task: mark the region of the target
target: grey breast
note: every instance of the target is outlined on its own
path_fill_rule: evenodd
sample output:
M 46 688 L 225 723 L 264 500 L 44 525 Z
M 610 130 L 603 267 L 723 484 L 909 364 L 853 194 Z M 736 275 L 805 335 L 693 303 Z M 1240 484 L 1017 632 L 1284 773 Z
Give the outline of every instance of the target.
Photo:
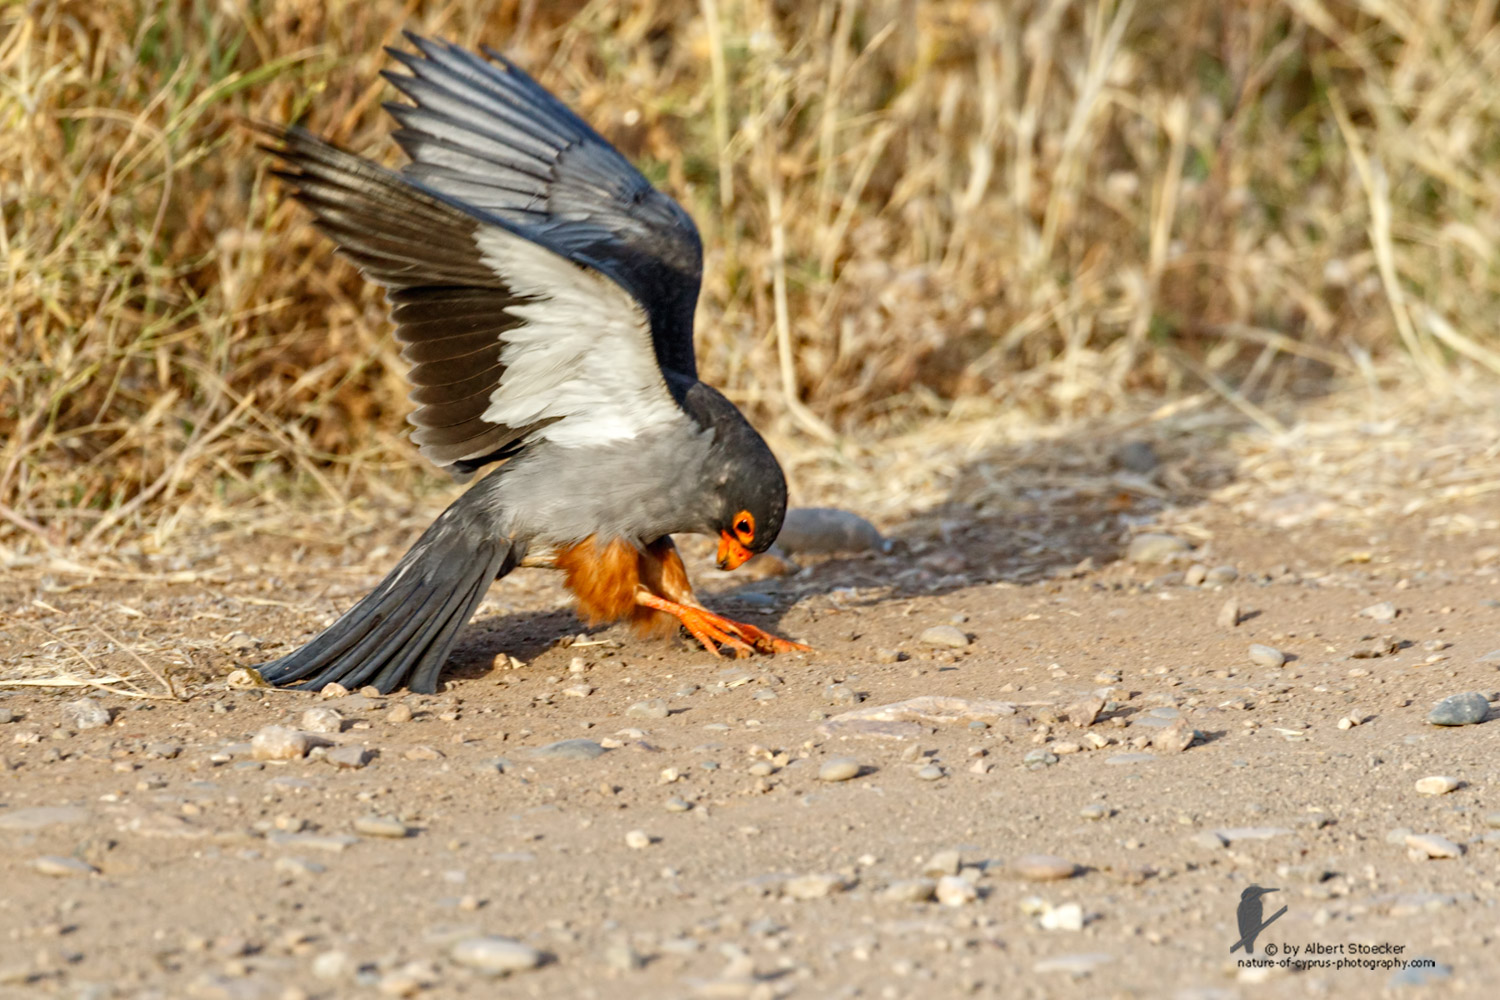
M 710 532 L 714 515 L 712 470 L 706 468 L 714 434 L 685 419 L 660 426 L 647 435 L 603 446 L 567 447 L 538 443 L 496 472 L 493 499 L 497 516 L 507 534 L 536 546 L 567 545 L 593 535 L 644 544 L 671 533 Z

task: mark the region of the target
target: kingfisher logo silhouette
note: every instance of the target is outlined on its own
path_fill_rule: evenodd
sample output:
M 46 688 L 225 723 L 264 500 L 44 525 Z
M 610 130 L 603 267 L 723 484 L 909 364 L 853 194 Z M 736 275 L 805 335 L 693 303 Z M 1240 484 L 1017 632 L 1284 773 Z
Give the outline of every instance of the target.
M 1255 942 L 1260 933 L 1287 912 L 1287 907 L 1283 906 L 1268 919 L 1263 919 L 1264 907 L 1262 896 L 1279 890 L 1272 888 L 1265 888 L 1253 885 L 1243 890 L 1237 910 L 1237 922 L 1240 938 L 1230 949 L 1231 954 L 1242 947 L 1247 955 L 1253 955 Z

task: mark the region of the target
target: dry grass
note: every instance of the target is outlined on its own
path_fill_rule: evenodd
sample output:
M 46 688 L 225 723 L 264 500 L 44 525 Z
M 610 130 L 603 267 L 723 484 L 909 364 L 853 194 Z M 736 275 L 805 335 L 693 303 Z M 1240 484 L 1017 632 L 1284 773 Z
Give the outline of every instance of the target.
M 272 183 L 237 117 L 298 118 L 351 147 L 388 157 L 381 50 L 404 26 L 507 49 L 577 107 L 695 213 L 710 251 L 700 319 L 703 370 L 766 421 L 834 441 L 900 432 L 978 402 L 1045 417 L 1094 417 L 1134 394 L 1209 389 L 1271 427 L 1276 400 L 1401 356 L 1428 386 L 1443 386 L 1458 368 L 1500 369 L 1493 317 L 1500 314 L 1500 38 L 1493 0 L 1405 4 L 1187 0 L 1181 3 L 666 0 L 638 3 L 457 2 L 424 6 L 273 0 L 255 4 L 97 0 L 0 6 L 0 434 L 0 539 L 13 547 L 157 545 L 183 524 L 431 486 L 401 435 L 406 392 L 378 293 L 337 260 Z

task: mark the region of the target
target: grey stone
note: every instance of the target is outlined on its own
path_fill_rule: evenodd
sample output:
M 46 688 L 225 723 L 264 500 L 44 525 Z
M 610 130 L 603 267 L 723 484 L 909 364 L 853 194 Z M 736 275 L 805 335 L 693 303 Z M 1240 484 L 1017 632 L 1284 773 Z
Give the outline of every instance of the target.
M 625 714 L 630 717 L 653 719 L 666 719 L 670 713 L 668 703 L 663 698 L 653 698 L 634 703 L 627 708 Z
M 1258 666 L 1275 669 L 1283 666 L 1286 662 L 1286 655 L 1280 650 L 1264 644 L 1252 644 L 1249 648 L 1248 655 L 1251 662 Z
M 530 756 L 537 759 L 568 760 L 589 760 L 597 758 L 606 752 L 604 747 L 596 741 L 580 738 L 559 741 L 535 748 L 530 751 Z
M 371 758 L 370 752 L 364 748 L 356 745 L 346 745 L 330 750 L 326 755 L 326 759 L 329 763 L 341 768 L 359 769 L 365 767 Z
M 1484 721 L 1489 711 L 1489 703 L 1484 693 L 1476 691 L 1471 691 L 1446 697 L 1437 703 L 1427 716 L 1427 721 L 1433 725 L 1444 726 L 1460 726 L 1480 723 Z
M 842 876 L 834 873 L 815 873 L 787 879 L 782 888 L 782 894 L 787 898 L 801 900 L 820 899 L 847 890 L 851 884 Z
M 1357 615 L 1382 623 L 1388 623 L 1395 620 L 1399 613 L 1393 603 L 1386 601 L 1365 607 L 1359 611 Z
M 1232 583 L 1238 578 L 1239 574 L 1236 567 L 1228 565 L 1222 565 L 1210 569 L 1205 579 L 1205 585 L 1210 586 L 1220 586 Z
M 834 508 L 790 508 L 786 513 L 776 541 L 776 546 L 791 555 L 847 553 L 869 551 L 889 551 L 890 545 L 870 522 L 856 514 Z
M 1463 847 L 1441 836 L 1433 834 L 1411 834 L 1405 838 L 1405 844 L 1408 848 L 1410 855 L 1419 855 L 1434 859 L 1447 859 L 1460 857 L 1464 852 Z
M 1155 754 L 1147 753 L 1133 753 L 1128 752 L 1113 754 L 1105 759 L 1105 763 L 1111 765 L 1127 765 L 1153 762 L 1157 759 Z
M 324 733 L 340 733 L 344 723 L 343 717 L 336 709 L 328 707 L 314 707 L 304 711 L 300 719 L 300 728 L 309 732 Z
M 35 858 L 31 865 L 38 873 L 54 877 L 76 877 L 97 874 L 98 870 L 93 866 L 77 858 L 51 855 Z
M 1124 443 L 1113 452 L 1111 459 L 1114 465 L 1140 475 L 1144 475 L 1153 471 L 1161 463 L 1153 446 L 1147 441 L 1134 440 Z
M 64 703 L 60 709 L 60 723 L 63 727 L 80 731 L 108 726 L 111 721 L 111 713 L 107 708 L 91 698 L 84 698 Z

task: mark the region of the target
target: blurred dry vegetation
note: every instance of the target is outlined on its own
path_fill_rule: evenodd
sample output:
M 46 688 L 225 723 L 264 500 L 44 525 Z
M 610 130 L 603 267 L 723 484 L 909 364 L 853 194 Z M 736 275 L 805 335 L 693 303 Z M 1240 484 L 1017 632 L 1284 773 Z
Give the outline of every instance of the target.
M 709 247 L 699 326 L 702 370 L 767 425 L 848 445 L 962 412 L 1023 411 L 1040 419 L 1092 417 L 1138 395 L 1209 389 L 1248 411 L 1397 366 L 1428 386 L 1463 368 L 1500 370 L 1494 318 L 1500 313 L 1500 37 L 1493 0 L 1183 0 L 1179 2 L 818 0 L 377 3 L 340 0 L 95 0 L 0 4 L 0 543 L 107 548 L 231 511 L 283 509 L 436 487 L 403 437 L 406 392 L 379 290 L 363 284 L 270 179 L 241 118 L 300 119 L 344 145 L 392 162 L 380 71 L 402 27 L 504 49 L 579 110 L 695 215 Z

